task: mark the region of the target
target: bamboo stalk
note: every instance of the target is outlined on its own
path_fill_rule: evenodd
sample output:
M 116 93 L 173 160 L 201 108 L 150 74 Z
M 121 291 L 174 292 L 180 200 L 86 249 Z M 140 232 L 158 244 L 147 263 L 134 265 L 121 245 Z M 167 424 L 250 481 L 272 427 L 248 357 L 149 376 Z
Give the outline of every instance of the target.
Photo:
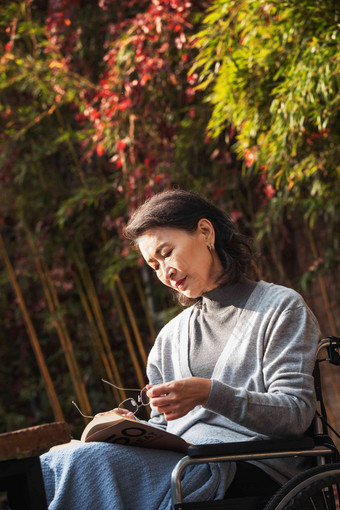
M 137 271 L 133 270 L 134 279 L 136 286 L 142 305 L 148 325 L 150 330 L 151 336 L 154 339 L 156 336 L 156 332 L 154 326 L 149 309 L 147 305 L 146 299 Z
M 66 326 L 65 322 L 62 317 L 59 317 L 59 322 L 61 330 L 61 333 L 64 339 L 66 351 L 69 355 L 73 368 L 73 372 L 71 372 L 73 383 L 77 385 L 78 391 L 78 397 L 83 407 L 85 415 L 86 414 L 92 415 L 92 410 L 87 393 L 83 380 L 81 376 L 81 372 L 74 352 L 73 345 Z M 52 294 L 56 294 L 55 288 L 52 286 Z M 60 309 L 60 304 L 58 301 L 58 309 Z
M 92 342 L 97 353 L 98 358 L 102 361 L 105 371 L 109 380 L 114 380 L 113 373 L 104 347 L 96 326 L 92 311 L 81 283 L 80 279 L 76 274 L 75 280 L 78 291 L 81 301 L 83 307 L 92 332 L 91 337 Z M 117 404 L 119 404 L 121 400 L 125 400 L 126 396 L 125 392 L 122 390 L 121 395 L 115 387 L 111 387 Z
M 83 282 L 84 288 L 85 288 L 97 323 L 98 329 L 101 335 L 102 339 L 112 370 L 114 378 L 114 383 L 119 387 L 123 387 L 120 375 L 110 344 L 104 325 L 103 315 L 101 309 L 90 272 L 84 259 L 81 261 L 78 255 L 74 254 L 74 259 L 79 271 L 80 276 Z
M 147 362 L 147 357 L 137 325 L 132 309 L 131 305 L 121 280 L 118 274 L 114 276 L 120 292 L 127 310 L 128 314 L 131 324 L 136 340 L 139 351 L 145 367 Z
M 143 388 L 145 384 L 143 374 L 139 364 L 131 337 L 123 311 L 117 292 L 115 288 L 112 289 L 116 309 L 118 313 L 123 330 L 129 352 L 137 377 L 140 387 Z
M 328 293 L 326 284 L 323 275 L 318 274 L 318 279 L 322 294 L 329 323 L 331 332 L 332 335 L 336 336 L 337 334 L 336 328 L 335 321 L 331 307 Z M 317 260 L 319 257 L 319 253 L 316 242 L 314 238 L 313 234 L 310 228 L 307 228 L 308 235 L 314 259 Z
M 53 319 L 53 323 L 57 331 L 62 348 L 75 390 L 84 414 L 91 415 L 92 411 L 85 387 L 82 380 L 79 366 L 74 353 L 73 345 L 68 333 L 64 320 L 58 311 L 60 308 L 60 302 L 52 282 L 49 276 L 48 271 L 43 261 L 41 261 L 37 253 L 31 238 L 31 244 L 35 259 L 37 269 L 41 280 L 48 305 Z
M 23 296 L 16 278 L 15 273 L 7 253 L 7 251 L 1 233 L 0 235 L 0 251 L 8 274 L 12 285 L 18 300 L 19 306 L 22 312 L 31 344 L 42 376 L 45 383 L 46 389 L 56 421 L 64 421 L 63 413 L 48 369 L 38 340 L 37 335 L 29 315 Z

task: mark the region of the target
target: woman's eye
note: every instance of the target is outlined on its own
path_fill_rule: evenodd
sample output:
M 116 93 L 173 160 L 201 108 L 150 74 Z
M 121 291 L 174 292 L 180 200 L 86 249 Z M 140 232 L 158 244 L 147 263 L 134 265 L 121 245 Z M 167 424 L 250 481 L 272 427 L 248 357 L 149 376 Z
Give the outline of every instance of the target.
M 168 257 L 171 256 L 172 253 L 172 249 L 170 250 L 163 255 L 165 259 L 166 258 Z

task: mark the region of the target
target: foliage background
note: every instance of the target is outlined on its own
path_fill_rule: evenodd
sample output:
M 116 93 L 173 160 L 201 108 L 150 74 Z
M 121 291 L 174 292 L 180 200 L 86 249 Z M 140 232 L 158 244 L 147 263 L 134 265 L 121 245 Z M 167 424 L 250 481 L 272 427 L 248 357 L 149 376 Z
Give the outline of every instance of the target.
M 309 1 L 223 0 L 186 2 L 174 0 L 98 0 L 10 1 L 1 6 L 0 159 L 0 333 L 1 337 L 0 426 L 2 432 L 64 417 L 78 434 L 84 423 L 70 404 L 75 398 L 87 414 L 109 408 L 125 396 L 102 385 L 100 377 L 110 378 L 120 386 L 144 386 L 145 358 L 157 331 L 178 309 L 123 238 L 122 229 L 131 212 L 151 194 L 175 186 L 198 191 L 227 211 L 243 232 L 251 236 L 259 253 L 258 277 L 291 286 L 302 292 L 320 321 L 324 335 L 339 332 L 339 288 L 334 275 L 339 266 L 339 101 L 339 5 L 333 0 Z

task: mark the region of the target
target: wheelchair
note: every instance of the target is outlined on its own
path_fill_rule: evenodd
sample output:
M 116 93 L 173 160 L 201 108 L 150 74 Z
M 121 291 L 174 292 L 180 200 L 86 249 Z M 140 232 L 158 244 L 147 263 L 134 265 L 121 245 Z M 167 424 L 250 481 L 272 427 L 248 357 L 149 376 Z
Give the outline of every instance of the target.
M 188 454 L 179 461 L 173 470 L 171 480 L 172 510 L 210 510 L 214 509 L 241 510 L 340 510 L 340 455 L 330 435 L 330 430 L 340 437 L 334 429 L 328 423 L 325 408 L 322 397 L 319 364 L 324 361 L 340 367 L 340 337 L 329 336 L 321 340 L 316 351 L 314 377 L 317 402 L 317 409 L 315 417 L 311 426 L 304 437 L 280 440 L 267 440 L 201 445 L 193 445 L 189 447 Z M 242 492 L 236 495 L 228 489 L 224 499 L 216 501 L 188 503 L 182 503 L 181 476 L 185 468 L 195 464 L 229 462 L 235 462 L 239 465 L 252 466 L 247 461 L 288 457 L 311 457 L 314 466 L 307 470 L 300 473 L 278 488 L 275 482 L 267 487 L 253 487 L 253 492 L 246 486 L 250 479 L 244 480 Z M 325 352 L 326 356 L 320 357 Z

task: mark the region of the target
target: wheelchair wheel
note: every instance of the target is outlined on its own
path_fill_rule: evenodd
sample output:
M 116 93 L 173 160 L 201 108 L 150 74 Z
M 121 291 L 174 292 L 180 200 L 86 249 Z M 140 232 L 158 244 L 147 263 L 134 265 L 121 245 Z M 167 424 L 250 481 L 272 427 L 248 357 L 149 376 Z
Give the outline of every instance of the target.
M 298 475 L 293 478 L 279 489 L 264 508 L 264 510 L 340 510 L 340 464 L 328 464 L 330 465 L 318 466 Z

